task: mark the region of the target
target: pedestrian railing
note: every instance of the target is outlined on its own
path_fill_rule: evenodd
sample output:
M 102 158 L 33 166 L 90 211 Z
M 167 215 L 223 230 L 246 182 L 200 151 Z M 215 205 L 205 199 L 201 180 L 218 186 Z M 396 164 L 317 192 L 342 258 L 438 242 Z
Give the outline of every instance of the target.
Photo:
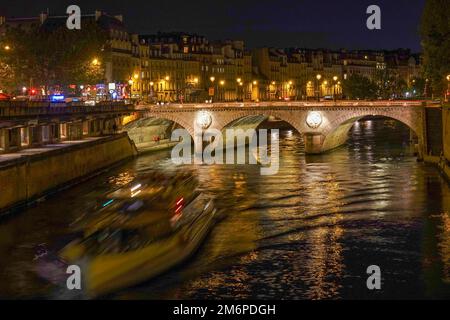
M 75 114 L 104 113 L 127 112 L 131 112 L 135 111 L 135 105 L 127 104 L 111 102 L 100 103 L 94 106 L 87 106 L 82 104 L 68 103 L 35 102 L 31 101 L 26 102 L 14 101 L 6 101 L 0 102 L 0 117 L 26 117 L 52 115 Z
M 179 109 L 204 108 L 210 109 L 215 108 L 248 108 L 255 107 L 253 108 L 288 107 L 415 107 L 432 105 L 434 102 L 418 101 L 405 101 L 399 100 L 395 101 L 371 101 L 357 100 L 351 101 L 345 100 L 347 101 L 328 101 L 324 102 L 302 101 L 277 102 L 271 101 L 249 102 L 227 102 L 205 103 L 199 103 L 195 104 L 191 103 L 186 104 L 174 103 L 159 105 L 151 104 L 143 105 L 139 105 L 137 109 L 148 109 L 161 110 L 168 109 L 175 110 Z

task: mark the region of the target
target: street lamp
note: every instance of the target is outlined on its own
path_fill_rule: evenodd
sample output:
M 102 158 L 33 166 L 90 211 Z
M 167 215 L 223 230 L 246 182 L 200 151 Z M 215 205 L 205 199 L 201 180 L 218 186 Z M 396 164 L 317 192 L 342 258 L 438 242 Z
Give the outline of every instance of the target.
M 129 93 L 129 97 L 131 101 L 132 98 L 132 86 L 134 82 L 133 79 L 130 78 L 128 81 L 129 86 L 130 88 Z
M 336 100 L 336 89 L 338 77 L 336 76 L 334 76 L 333 79 L 334 83 L 333 88 L 333 94 L 334 100 L 336 103 L 337 98 Z
M 237 81 L 236 94 L 236 100 L 240 100 L 242 95 L 242 87 L 241 89 L 242 85 L 242 80 L 241 78 L 237 78 L 236 81 Z
M 5 45 L 4 48 L 7 52 L 8 51 L 11 49 L 9 45 Z
M 450 91 L 450 75 L 449 73 L 446 77 L 447 81 L 448 81 L 448 85 L 446 95 L 448 101 L 448 94 Z
M 208 79 L 210 79 L 213 92 L 213 95 L 210 94 L 211 102 L 214 98 L 215 101 L 216 91 L 216 87 L 214 81 L 215 83 L 215 78 L 216 77 L 212 76 Z
M 92 65 L 97 66 L 99 64 L 99 60 L 96 58 L 94 58 L 91 62 Z
M 320 99 L 320 91 L 319 82 L 322 77 L 322 75 L 321 74 L 317 74 L 316 76 L 317 82 L 316 81 L 317 93 L 317 100 L 319 103 Z
M 224 94 L 224 90 L 223 86 L 225 85 L 225 81 L 223 80 L 221 80 L 220 83 L 221 89 L 220 100 L 225 100 Z

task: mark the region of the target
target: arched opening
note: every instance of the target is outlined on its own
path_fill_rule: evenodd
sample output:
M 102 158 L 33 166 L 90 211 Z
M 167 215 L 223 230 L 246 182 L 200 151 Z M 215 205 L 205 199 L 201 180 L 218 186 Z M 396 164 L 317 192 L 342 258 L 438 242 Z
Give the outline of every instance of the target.
M 416 156 L 419 152 L 419 141 L 417 132 L 408 124 L 399 119 L 383 115 L 363 115 L 346 120 L 337 126 L 329 133 L 325 137 L 321 151 L 329 151 L 346 143 L 350 144 L 350 150 L 358 151 L 369 150 L 374 147 L 381 148 L 385 147 L 391 149 L 396 147 L 405 149 L 403 152 L 410 152 Z
M 230 145 L 235 149 L 242 146 L 246 147 L 255 154 L 255 150 L 251 149 L 257 145 L 258 149 L 262 147 L 271 150 L 271 145 L 275 140 L 279 144 L 280 158 L 286 153 L 299 152 L 304 153 L 305 151 L 303 136 L 290 122 L 286 121 L 275 115 L 259 114 L 253 114 L 240 117 L 230 122 L 222 128 L 222 135 L 224 138 L 224 145 L 226 150 L 230 149 Z M 256 142 L 251 146 L 251 133 L 253 130 L 256 134 Z M 266 134 L 266 139 L 262 138 L 261 134 Z M 228 130 L 233 130 L 231 137 Z M 278 130 L 278 134 L 272 130 Z M 243 136 L 237 137 L 238 134 Z
M 140 118 L 134 121 L 127 123 L 122 130 L 127 132 L 130 138 L 134 143 L 139 152 L 144 152 L 149 151 L 160 150 L 172 147 L 178 143 L 177 141 L 171 141 L 172 132 L 177 129 L 185 129 L 182 125 L 170 119 L 153 117 L 148 117 L 144 118 Z M 192 136 L 191 141 L 192 143 Z
M 279 117 L 274 115 L 258 114 L 253 115 L 249 115 L 240 117 L 232 121 L 225 125 L 222 129 L 222 133 L 226 136 L 226 130 L 229 129 L 254 130 L 264 129 L 268 130 L 273 129 L 278 129 L 280 133 L 280 138 L 285 137 L 291 137 L 295 134 L 303 143 L 302 135 L 295 126 Z

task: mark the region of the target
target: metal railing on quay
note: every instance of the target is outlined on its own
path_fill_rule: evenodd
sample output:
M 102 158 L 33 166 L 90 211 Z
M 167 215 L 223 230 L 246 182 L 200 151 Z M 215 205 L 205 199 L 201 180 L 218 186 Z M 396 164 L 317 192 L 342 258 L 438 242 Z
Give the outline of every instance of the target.
M 94 106 L 88 106 L 82 103 L 54 103 L 50 102 L 22 101 L 0 101 L 0 117 L 17 117 L 32 116 L 49 115 L 70 114 L 83 113 L 81 114 L 96 113 L 123 112 L 131 112 L 135 110 L 135 106 L 131 104 L 126 104 L 122 102 L 113 102 L 107 101 L 99 103 Z

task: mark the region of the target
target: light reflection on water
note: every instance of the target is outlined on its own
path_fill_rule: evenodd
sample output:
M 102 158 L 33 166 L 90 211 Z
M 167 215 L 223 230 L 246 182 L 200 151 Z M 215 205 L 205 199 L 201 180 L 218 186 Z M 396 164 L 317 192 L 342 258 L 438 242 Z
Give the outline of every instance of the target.
M 450 297 L 450 234 L 449 228 L 450 192 L 449 187 L 432 167 L 416 162 L 409 144 L 409 130 L 396 122 L 388 120 L 371 120 L 360 122 L 353 127 L 348 145 L 326 154 L 317 156 L 304 156 L 299 137 L 295 132 L 281 132 L 280 172 L 273 176 L 261 176 L 259 167 L 246 165 L 193 166 L 203 191 L 216 197 L 218 206 L 225 212 L 225 218 L 215 228 L 197 255 L 190 262 L 152 281 L 116 294 L 113 298 L 189 298 L 274 298 L 279 299 L 374 298 L 393 298 Z M 80 185 L 44 202 L 22 214 L 0 224 L 0 297 L 15 296 L 49 296 L 53 290 L 52 286 L 40 280 L 30 271 L 37 244 L 63 243 L 69 224 L 90 206 L 98 196 L 116 186 L 124 185 L 141 174 L 153 169 L 168 171 L 175 169 L 168 157 L 169 151 L 144 156 L 94 180 Z M 377 292 L 366 290 L 366 268 L 372 264 L 380 265 L 383 277 L 382 290 Z

